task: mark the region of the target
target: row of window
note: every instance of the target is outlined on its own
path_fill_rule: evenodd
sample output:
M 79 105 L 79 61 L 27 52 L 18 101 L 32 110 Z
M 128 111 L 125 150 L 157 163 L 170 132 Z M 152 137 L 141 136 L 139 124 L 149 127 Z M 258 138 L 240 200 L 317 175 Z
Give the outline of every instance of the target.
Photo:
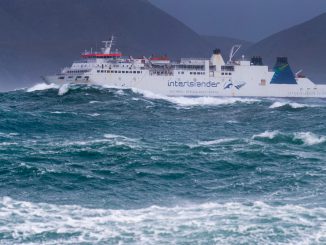
M 85 73 L 89 71 L 90 70 L 70 70 L 66 72 L 70 74 L 77 73 Z
M 232 73 L 223 73 L 222 71 L 221 75 L 232 75 Z
M 58 79 L 63 80 L 65 79 L 65 76 L 62 76 L 58 77 Z M 76 80 L 84 78 L 81 76 L 76 76 Z M 72 79 L 75 77 L 73 76 L 68 76 L 68 79 Z M 89 79 L 89 76 L 85 76 L 84 79 L 87 80 Z
M 205 72 L 190 72 L 190 75 L 205 75 Z
M 228 65 L 226 66 L 222 66 L 221 69 L 223 71 L 234 71 L 234 66 L 230 66 Z
M 153 71 L 149 73 L 151 74 L 149 75 L 154 75 L 152 74 L 159 75 L 172 75 L 174 74 L 170 71 Z
M 135 74 L 139 74 L 143 72 L 141 71 L 124 71 L 118 70 L 120 71 L 114 70 L 97 70 L 97 73 L 124 73 Z

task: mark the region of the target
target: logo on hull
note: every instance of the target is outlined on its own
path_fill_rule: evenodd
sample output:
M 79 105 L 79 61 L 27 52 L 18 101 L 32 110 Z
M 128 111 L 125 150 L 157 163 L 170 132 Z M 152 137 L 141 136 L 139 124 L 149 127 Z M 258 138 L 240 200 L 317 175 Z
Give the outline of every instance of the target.
M 246 82 L 234 82 L 234 83 L 231 81 L 227 81 L 226 83 L 225 81 L 223 88 L 225 89 L 223 90 L 228 89 L 229 89 L 233 87 L 234 87 L 239 90 L 244 86 L 246 85 Z

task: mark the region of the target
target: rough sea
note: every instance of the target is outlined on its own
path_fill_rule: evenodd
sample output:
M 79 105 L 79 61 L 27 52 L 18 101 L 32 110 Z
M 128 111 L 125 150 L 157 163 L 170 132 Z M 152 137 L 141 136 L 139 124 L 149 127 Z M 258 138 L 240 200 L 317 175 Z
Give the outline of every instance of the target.
M 65 86 L 58 88 L 42 84 L 33 87 L 0 94 L 0 244 L 326 244 L 326 100 L 316 99 L 206 98 L 171 98 L 133 89 L 106 88 L 93 86 Z

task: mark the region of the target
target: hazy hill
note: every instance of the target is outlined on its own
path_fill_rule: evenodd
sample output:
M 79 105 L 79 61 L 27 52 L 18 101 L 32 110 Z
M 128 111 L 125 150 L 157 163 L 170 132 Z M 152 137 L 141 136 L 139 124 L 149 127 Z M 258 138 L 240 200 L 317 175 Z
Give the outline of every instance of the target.
M 78 59 L 82 50 L 100 48 L 102 39 L 107 39 L 113 33 L 117 38 L 117 45 L 124 54 L 138 56 L 138 55 L 167 54 L 172 57 L 209 56 L 213 48 L 220 48 L 226 59 L 232 44 L 239 43 L 243 45 L 242 54 L 249 45 L 247 55 L 263 55 L 267 64 L 273 64 L 276 56 L 287 55 L 295 71 L 304 68 L 306 73 L 315 79 L 322 81 L 326 65 L 325 53 L 326 33 L 323 29 L 326 25 L 326 14 L 322 15 L 310 21 L 274 35 L 250 47 L 250 43 L 245 41 L 219 37 L 200 36 L 176 19 L 144 0 L 0 0 L 0 90 L 12 89 L 26 86 L 40 81 L 40 75 L 56 73 L 60 68 L 70 65 L 73 60 Z
M 290 64 L 292 65 L 294 72 L 303 69 L 305 74 L 310 77 L 315 81 L 321 83 L 326 83 L 326 13 L 325 13 L 309 21 L 293 27 L 273 35 L 259 42 L 248 49 L 247 53 L 251 55 L 261 55 L 264 59 L 265 63 L 272 65 L 275 63 L 275 56 L 288 56 Z
M 1 90 L 8 88 L 21 87 L 32 82 L 36 82 L 41 74 L 52 73 L 63 66 L 69 65 L 71 61 L 78 58 L 81 51 L 102 46 L 100 41 L 112 34 L 118 36 L 117 45 L 125 54 L 136 55 L 167 54 L 174 57 L 187 56 L 202 56 L 210 53 L 210 48 L 204 39 L 179 21 L 144 0 L 0 0 L 0 54 Z
M 245 51 L 253 44 L 249 42 L 244 40 L 237 39 L 225 37 L 215 36 L 202 36 L 206 41 L 210 45 L 211 49 L 217 48 L 221 49 L 223 55 L 226 60 L 233 45 L 238 44 L 242 45 L 242 47 L 238 55 L 240 55 L 240 56 L 245 53 Z

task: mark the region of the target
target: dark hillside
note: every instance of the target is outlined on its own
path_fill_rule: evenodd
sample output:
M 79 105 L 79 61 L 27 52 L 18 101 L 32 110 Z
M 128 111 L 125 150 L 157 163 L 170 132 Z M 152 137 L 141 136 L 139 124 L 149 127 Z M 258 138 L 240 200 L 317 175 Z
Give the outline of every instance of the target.
M 242 45 L 242 47 L 238 55 L 240 55 L 240 56 L 245 53 L 245 51 L 253 44 L 247 41 L 231 38 L 226 37 L 208 36 L 203 36 L 203 37 L 209 44 L 211 48 L 212 49 L 217 48 L 221 49 L 223 56 L 225 59 L 228 58 L 229 53 L 233 45 L 238 44 Z
M 38 80 L 40 75 L 54 72 L 59 68 L 70 64 L 73 59 L 77 59 L 82 50 L 100 47 L 102 39 L 108 39 L 111 34 L 118 36 L 117 45 L 125 54 L 136 55 L 167 54 L 173 57 L 188 56 L 200 56 L 211 53 L 205 40 L 179 21 L 144 0 L 0 0 L 0 40 L 1 90 L 24 85 Z
M 305 74 L 310 77 L 313 81 L 321 83 L 326 83 L 326 13 L 325 13 L 309 21 L 293 27 L 273 35 L 259 42 L 248 49 L 247 53 L 251 55 L 260 55 L 264 57 L 265 63 L 272 65 L 275 63 L 275 56 L 288 56 L 290 64 L 292 65 L 294 72 L 303 69 Z

